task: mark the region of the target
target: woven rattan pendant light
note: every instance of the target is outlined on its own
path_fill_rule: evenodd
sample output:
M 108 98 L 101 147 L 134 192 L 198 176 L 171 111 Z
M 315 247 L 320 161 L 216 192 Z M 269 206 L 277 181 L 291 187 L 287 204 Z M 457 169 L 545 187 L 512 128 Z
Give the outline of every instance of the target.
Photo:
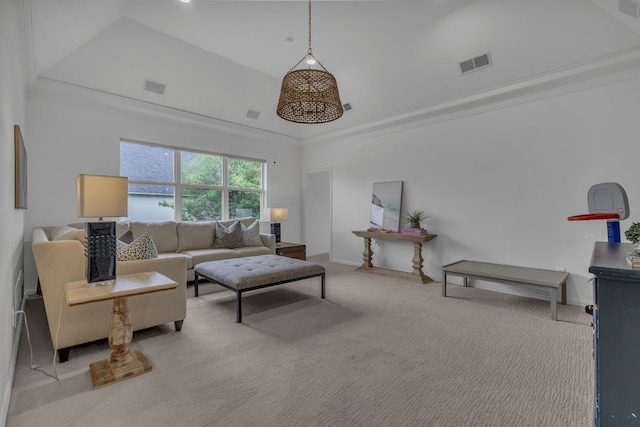
M 309 0 L 309 47 L 306 55 L 287 72 L 283 79 L 280 96 L 277 108 L 277 113 L 281 118 L 296 123 L 311 124 L 326 123 L 340 118 L 344 112 L 340 99 L 336 79 L 313 55 L 311 45 L 311 0 Z M 306 59 L 309 67 L 304 69 L 294 69 Z M 311 65 L 317 63 L 322 69 L 311 69 Z

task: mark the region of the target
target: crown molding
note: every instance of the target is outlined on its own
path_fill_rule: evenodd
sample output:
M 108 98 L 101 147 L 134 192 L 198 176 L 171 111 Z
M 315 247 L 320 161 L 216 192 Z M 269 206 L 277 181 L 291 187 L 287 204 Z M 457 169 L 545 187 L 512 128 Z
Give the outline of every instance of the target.
M 114 114 L 119 114 L 129 117 L 133 116 L 160 121 L 186 127 L 200 129 L 207 132 L 216 132 L 232 136 L 246 138 L 253 140 L 270 140 L 300 144 L 302 139 L 279 133 L 260 129 L 216 118 L 140 100 L 97 90 L 47 78 L 39 77 L 36 85 L 27 92 L 27 97 L 55 100 L 78 108 L 80 106 Z
M 467 96 L 363 125 L 302 139 L 304 145 L 340 140 L 359 139 L 388 134 L 473 115 L 579 91 L 634 79 L 640 78 L 640 48 L 635 48 L 569 67 L 559 69 Z
M 305 145 L 340 140 L 360 139 L 389 134 L 526 103 L 629 80 L 640 78 L 640 48 L 635 48 L 572 66 L 537 75 L 495 88 L 366 124 L 306 138 L 301 138 L 248 126 L 165 106 L 41 77 L 37 79 L 37 84 L 28 91 L 28 96 L 35 96 L 52 98 L 75 105 L 84 105 L 96 109 L 149 118 L 205 130 L 254 139 L 269 139 Z

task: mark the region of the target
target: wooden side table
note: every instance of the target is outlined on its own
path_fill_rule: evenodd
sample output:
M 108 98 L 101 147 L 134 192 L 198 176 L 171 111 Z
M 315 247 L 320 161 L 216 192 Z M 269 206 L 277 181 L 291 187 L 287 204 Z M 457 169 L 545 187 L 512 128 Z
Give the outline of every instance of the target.
M 108 342 L 113 351 L 110 358 L 92 363 L 90 367 L 90 372 L 93 388 L 98 388 L 151 371 L 152 367 L 141 351 L 129 352 L 128 345 L 132 342 L 133 331 L 127 297 L 177 288 L 177 283 L 157 272 L 145 272 L 118 276 L 113 284 L 92 286 L 85 281 L 70 282 L 65 284 L 66 301 L 69 306 L 108 300 L 113 300 L 113 310 L 109 328 Z
M 302 260 L 306 260 L 306 245 L 302 244 L 293 243 L 287 242 L 276 243 L 276 254 L 279 255 Z

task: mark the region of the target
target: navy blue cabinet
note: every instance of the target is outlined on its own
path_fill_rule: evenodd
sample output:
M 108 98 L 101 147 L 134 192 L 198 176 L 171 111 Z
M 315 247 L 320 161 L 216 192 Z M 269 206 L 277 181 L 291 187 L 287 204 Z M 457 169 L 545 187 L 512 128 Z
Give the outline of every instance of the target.
M 596 242 L 594 248 L 589 272 L 595 276 L 594 287 L 594 360 L 595 364 L 594 391 L 594 426 L 640 426 L 640 268 L 632 268 L 625 259 L 626 253 L 633 251 L 633 245 L 628 243 Z

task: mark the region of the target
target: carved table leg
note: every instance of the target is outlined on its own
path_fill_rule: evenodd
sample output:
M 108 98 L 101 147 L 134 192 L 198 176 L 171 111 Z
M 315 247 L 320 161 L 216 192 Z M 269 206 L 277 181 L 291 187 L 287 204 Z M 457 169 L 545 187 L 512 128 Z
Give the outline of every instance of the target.
M 424 260 L 422 256 L 422 243 L 418 242 L 414 242 L 414 255 L 412 259 L 413 265 L 413 274 L 421 277 L 424 275 L 422 270 L 423 266 L 423 262 Z
M 116 298 L 113 302 L 113 310 L 109 330 L 108 344 L 114 350 L 111 355 L 110 360 L 111 365 L 116 364 L 123 365 L 130 362 L 131 358 L 128 346 L 132 341 L 133 331 L 132 323 L 130 319 L 130 315 L 127 298 Z
M 369 268 L 373 267 L 372 260 L 373 252 L 371 248 L 371 238 L 365 237 L 364 240 L 363 262 L 362 268 Z
M 109 346 L 114 350 L 109 358 L 101 361 L 90 364 L 90 373 L 92 382 L 94 389 L 101 387 L 151 371 L 152 367 L 141 351 L 130 352 L 128 346 L 131 343 L 133 334 L 133 326 L 130 318 L 130 314 L 126 297 L 114 298 L 112 315 L 109 328 L 109 334 L 108 338 Z

